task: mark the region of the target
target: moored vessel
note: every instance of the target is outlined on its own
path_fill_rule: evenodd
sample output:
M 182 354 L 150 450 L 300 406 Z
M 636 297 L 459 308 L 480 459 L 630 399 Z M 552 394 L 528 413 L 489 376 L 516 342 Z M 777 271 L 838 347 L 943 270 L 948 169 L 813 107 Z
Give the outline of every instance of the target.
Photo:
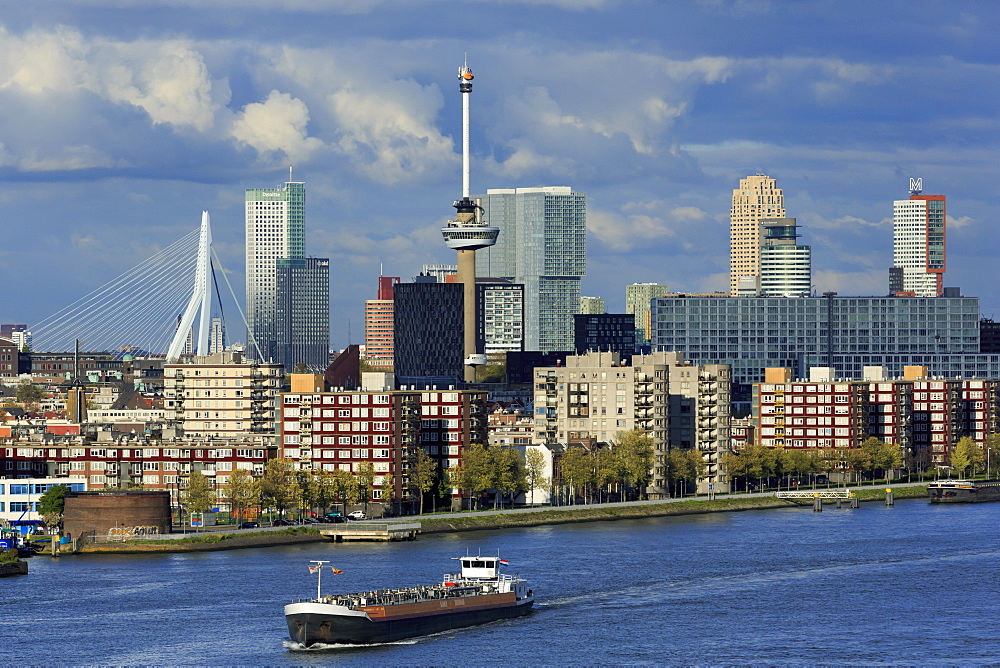
M 962 480 L 940 480 L 928 484 L 928 492 L 931 503 L 971 503 L 995 501 L 1000 501 L 1000 479 L 991 479 L 974 481 Z
M 299 600 L 284 607 L 290 639 L 306 647 L 319 643 L 330 644 L 364 644 L 381 643 L 504 619 L 522 616 L 529 613 L 533 602 L 533 592 L 524 578 L 502 574 L 499 570 L 508 563 L 499 557 L 468 556 L 458 558 L 461 566 L 460 572 L 445 575 L 440 583 L 399 589 L 389 589 L 324 597 L 321 592 L 321 579 L 317 584 L 317 595 L 315 599 Z M 325 562 L 312 562 L 319 565 L 309 567 L 321 577 Z

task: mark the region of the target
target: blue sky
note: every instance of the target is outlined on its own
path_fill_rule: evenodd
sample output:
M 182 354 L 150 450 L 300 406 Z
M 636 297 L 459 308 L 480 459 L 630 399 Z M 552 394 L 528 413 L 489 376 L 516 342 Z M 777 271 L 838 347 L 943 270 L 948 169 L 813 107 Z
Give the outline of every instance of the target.
M 812 245 L 816 289 L 844 294 L 883 294 L 891 255 L 891 200 L 906 198 L 909 177 L 922 177 L 926 194 L 948 194 L 948 284 L 983 299 L 984 315 L 1000 317 L 1000 292 L 995 271 L 1000 94 L 1000 10 L 994 2 L 725 0 L 473 0 L 458 2 L 411 0 L 215 0 L 207 10 L 201 0 L 65 0 L 8 7 L 0 20 L 0 206 L 5 220 L 0 245 L 0 322 L 36 323 L 196 228 L 203 208 L 211 212 L 217 251 L 238 290 L 243 284 L 243 190 L 283 183 L 290 163 L 307 188 L 307 253 L 331 259 L 332 343 L 337 348 L 362 339 L 363 299 L 374 297 L 380 262 L 385 275 L 413 276 L 424 263 L 454 262 L 438 232 L 460 191 L 460 100 L 454 75 L 466 51 L 474 73 L 472 190 L 566 184 L 588 195 L 588 273 L 582 291 L 605 298 L 611 311 L 622 311 L 627 283 L 657 281 L 681 291 L 719 290 L 728 286 L 728 220 L 731 192 L 741 177 L 760 171 L 776 178 L 785 195 L 787 215 L 799 218 L 804 243 Z M 234 339 L 242 329 L 227 312 Z

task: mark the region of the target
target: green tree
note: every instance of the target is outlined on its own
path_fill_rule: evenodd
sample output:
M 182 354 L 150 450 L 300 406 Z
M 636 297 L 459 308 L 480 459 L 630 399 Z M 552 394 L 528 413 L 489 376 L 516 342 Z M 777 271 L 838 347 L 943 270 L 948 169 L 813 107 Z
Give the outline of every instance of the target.
M 48 487 L 39 499 L 38 511 L 47 525 L 54 528 L 61 525 L 64 516 L 65 498 L 70 489 L 64 485 L 59 484 Z
M 746 446 L 740 454 L 744 459 L 745 475 L 749 478 L 754 478 L 758 480 L 758 485 L 763 488 L 763 478 L 768 477 L 773 473 L 773 464 L 774 458 L 769 448 L 758 443 L 754 443 Z
M 422 446 L 417 449 L 412 472 L 412 479 L 418 489 L 419 499 L 419 513 L 423 515 L 424 509 L 424 496 L 434 489 L 437 476 L 437 467 L 436 463 L 424 449 Z
M 531 501 L 534 502 L 534 494 L 535 490 L 546 491 L 549 486 L 548 480 L 545 476 L 545 458 L 541 451 L 536 448 L 528 448 L 525 452 L 525 459 L 524 464 L 527 488 L 527 492 L 530 496 Z
M 356 503 L 358 498 L 357 491 L 357 486 L 351 472 L 339 468 L 331 472 L 331 477 L 330 482 L 332 489 L 332 497 L 334 501 L 342 503 L 342 512 L 346 515 L 348 503 Z
M 951 453 L 951 466 L 958 472 L 960 477 L 965 477 L 967 470 L 982 465 L 985 460 L 984 452 L 972 438 L 967 436 L 959 439 Z
M 366 514 L 374 486 L 374 480 L 375 476 L 374 465 L 372 462 L 363 462 L 359 465 L 355 476 L 358 492 L 358 497 L 365 507 Z
M 843 457 L 843 461 L 848 469 L 857 474 L 857 479 L 860 483 L 861 472 L 871 470 L 872 466 L 871 462 L 871 458 L 868 451 L 862 447 L 844 448 Z
M 610 448 L 601 448 L 593 451 L 590 455 L 593 472 L 593 481 L 598 490 L 598 502 L 602 502 L 602 498 L 611 491 L 611 486 L 622 477 L 618 460 Z
M 732 491 L 736 491 L 736 478 L 742 478 L 745 486 L 748 478 L 747 467 L 747 459 L 743 456 L 741 451 L 736 451 L 730 450 L 723 453 L 720 459 L 721 468 L 729 478 Z
M 188 476 L 187 485 L 182 491 L 182 496 L 189 513 L 202 513 L 211 509 L 216 504 L 216 493 L 211 480 L 200 472 L 196 471 Z
M 299 487 L 296 480 L 295 471 L 296 464 L 293 460 L 285 458 L 276 458 L 268 461 L 265 467 L 265 471 L 260 481 L 260 489 L 262 502 L 278 510 L 279 517 L 283 517 L 286 509 L 294 506 L 298 501 Z
M 511 496 L 512 500 L 514 495 L 526 486 L 526 478 L 523 463 L 520 455 L 514 448 L 508 446 L 504 447 L 494 447 L 487 450 L 490 454 L 490 485 L 496 491 L 495 498 L 495 507 L 501 504 L 505 493 Z
M 318 490 L 316 486 L 313 471 L 310 469 L 299 469 L 295 471 L 295 482 L 298 488 L 298 498 L 300 506 L 300 512 L 304 514 L 313 512 L 315 506 L 317 502 L 317 494 Z
M 995 472 L 1000 466 L 1000 434 L 990 434 L 985 438 L 984 448 L 984 452 L 987 462 L 986 472 L 988 477 L 993 477 Z
M 479 498 L 483 492 L 491 487 L 491 471 L 490 456 L 486 447 L 480 444 L 474 444 L 463 449 L 461 462 L 459 466 L 449 472 L 449 478 L 453 485 L 463 492 L 468 493 L 473 506 L 477 506 Z
M 222 490 L 223 500 L 229 505 L 231 517 L 241 519 L 249 519 L 248 512 L 250 508 L 258 507 L 260 503 L 260 484 L 247 469 L 236 468 L 228 477 Z
M 476 369 L 477 377 L 477 382 L 482 383 L 503 383 L 506 379 L 506 364 L 500 364 L 494 365 L 492 364 L 487 364 Z
M 676 448 L 670 450 L 667 455 L 669 476 L 672 483 L 687 482 L 696 482 L 699 476 L 703 475 L 706 468 L 702 456 L 697 450 L 691 449 L 684 450 Z
M 329 509 L 333 504 L 335 499 L 332 472 L 324 469 L 318 469 L 313 472 L 311 495 L 321 514 L 325 516 Z
M 819 458 L 814 450 L 791 449 L 785 451 L 785 464 L 786 470 L 793 473 L 798 477 L 814 473 L 818 470 L 819 464 Z
M 44 398 L 44 390 L 27 379 L 22 379 L 15 388 L 15 397 L 17 401 L 32 409 L 37 408 L 37 404 Z
M 588 456 L 581 447 L 568 447 L 560 458 L 560 469 L 562 481 L 568 488 L 571 503 L 575 503 L 576 493 L 586 485 L 591 476 L 591 468 Z
M 612 440 L 611 447 L 618 461 L 624 487 L 636 489 L 640 499 L 644 498 L 646 489 L 652 476 L 652 469 L 654 461 L 654 451 L 652 438 L 643 429 L 636 429 L 626 432 L 618 432 Z
M 294 365 L 292 372 L 294 374 L 304 374 L 308 373 L 308 366 L 303 362 L 299 362 Z
M 384 476 L 384 481 L 380 488 L 381 492 L 380 496 L 380 500 L 386 510 L 382 512 L 392 515 L 394 511 L 394 503 L 396 499 L 395 487 L 393 483 L 393 478 L 389 475 Z

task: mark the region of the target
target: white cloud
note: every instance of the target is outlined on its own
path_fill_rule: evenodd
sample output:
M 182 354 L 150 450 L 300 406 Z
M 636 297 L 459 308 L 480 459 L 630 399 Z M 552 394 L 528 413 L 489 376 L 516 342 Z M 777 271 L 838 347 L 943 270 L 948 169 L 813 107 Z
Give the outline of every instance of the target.
M 228 86 L 211 79 L 202 56 L 186 41 L 176 40 L 124 42 L 88 38 L 72 28 L 59 27 L 48 31 L 36 30 L 19 37 L 5 31 L 0 34 L 0 50 L 7 54 L 0 68 L 0 88 L 19 92 L 36 98 L 56 94 L 88 92 L 115 104 L 130 105 L 144 110 L 154 125 L 167 123 L 176 126 L 190 126 L 202 133 L 213 128 L 216 113 L 228 102 Z
M 67 146 L 56 149 L 55 153 L 47 155 L 40 155 L 35 151 L 31 151 L 18 162 L 18 167 L 24 171 L 69 171 L 96 168 L 123 167 L 129 166 L 127 161 L 113 158 L 104 152 L 93 147 L 86 146 Z
M 654 241 L 678 236 L 678 231 L 692 224 L 707 222 L 711 220 L 708 214 L 694 206 L 679 206 L 668 209 L 666 203 L 659 201 L 629 203 L 623 205 L 620 212 L 612 212 L 591 208 L 588 212 L 588 230 L 615 252 L 624 252 L 645 246 Z M 690 243 L 685 241 L 683 245 L 690 247 Z M 695 236 L 684 233 L 684 237 Z
M 357 162 L 357 168 L 372 180 L 388 184 L 418 179 L 431 169 L 441 169 L 456 165 L 452 140 L 442 135 L 435 125 L 435 117 L 442 103 L 440 93 L 410 81 L 394 81 L 377 86 L 363 87 L 345 86 L 328 95 L 328 109 L 337 125 L 335 143 L 344 156 Z
M 288 94 L 272 90 L 268 95 L 264 102 L 248 104 L 234 122 L 231 132 L 233 137 L 241 143 L 252 147 L 265 156 L 281 152 L 293 161 L 307 159 L 312 152 L 323 147 L 323 143 L 320 139 L 308 136 L 309 111 L 304 102 Z

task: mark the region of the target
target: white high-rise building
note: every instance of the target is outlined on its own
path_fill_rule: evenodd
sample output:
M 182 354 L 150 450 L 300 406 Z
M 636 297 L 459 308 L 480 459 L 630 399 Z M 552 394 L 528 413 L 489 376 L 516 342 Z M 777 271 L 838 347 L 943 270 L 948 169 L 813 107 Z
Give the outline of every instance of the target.
M 806 297 L 812 293 L 811 259 L 811 247 L 797 244 L 797 226 L 795 218 L 782 218 L 761 220 L 762 234 L 760 257 L 760 297 Z
M 760 278 L 761 219 L 784 218 L 785 214 L 782 190 L 777 188 L 775 180 L 765 175 L 757 174 L 740 180 L 740 187 L 733 191 L 731 214 L 731 229 L 730 288 L 732 297 L 741 294 L 754 294 L 759 290 Z
M 890 270 L 889 288 L 891 294 L 905 292 L 920 297 L 935 297 L 943 295 L 943 276 L 945 272 L 946 201 L 945 195 L 921 195 L 922 179 L 911 179 L 911 195 L 908 200 L 894 200 L 893 217 L 894 242 L 893 247 L 893 266 Z
M 277 308 L 276 262 L 277 258 L 304 258 L 304 182 L 289 182 L 274 188 L 246 189 L 246 316 L 248 325 L 247 354 L 262 361 L 277 360 Z

